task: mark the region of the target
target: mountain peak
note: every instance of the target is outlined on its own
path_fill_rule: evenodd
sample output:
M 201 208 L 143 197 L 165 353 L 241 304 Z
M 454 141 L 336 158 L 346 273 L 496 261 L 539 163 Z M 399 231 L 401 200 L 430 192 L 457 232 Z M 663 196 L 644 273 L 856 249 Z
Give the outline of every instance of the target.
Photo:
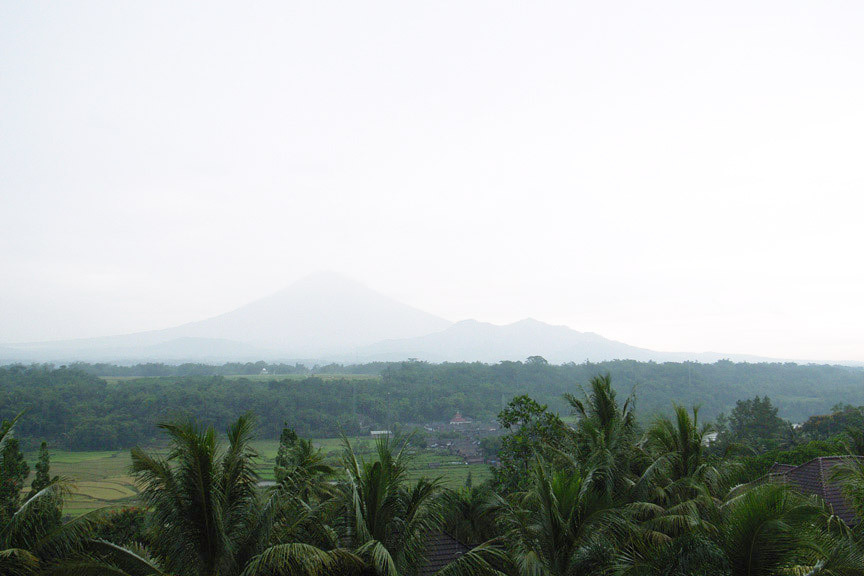
M 367 286 L 360 282 L 352 278 L 331 270 L 322 270 L 302 277 L 286 287 L 282 290 L 289 290 L 293 288 L 308 287 L 331 288 L 335 286 L 340 286 L 370 290 Z
M 207 320 L 185 325 L 171 331 L 177 336 L 229 339 L 276 352 L 287 358 L 307 358 L 340 352 L 387 339 L 409 338 L 445 329 L 450 322 L 385 296 L 354 280 L 333 272 L 320 272 L 301 279 L 280 291 L 235 310 Z

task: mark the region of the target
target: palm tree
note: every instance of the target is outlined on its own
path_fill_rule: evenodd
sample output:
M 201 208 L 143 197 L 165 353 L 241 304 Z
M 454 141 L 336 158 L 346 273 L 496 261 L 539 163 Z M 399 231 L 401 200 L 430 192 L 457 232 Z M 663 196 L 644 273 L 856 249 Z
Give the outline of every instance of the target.
M 459 540 L 470 545 L 475 545 L 493 539 L 496 535 L 496 506 L 493 494 L 488 484 L 475 487 L 468 487 L 447 491 L 444 496 L 444 504 L 445 525 L 449 532 Z
M 832 470 L 831 479 L 840 483 L 843 492 L 846 497 L 851 503 L 859 519 L 864 519 L 864 457 L 850 456 L 835 466 Z
M 631 467 L 634 463 L 636 436 L 636 424 L 634 410 L 634 398 L 631 394 L 620 407 L 611 384 L 611 375 L 593 377 L 590 382 L 590 393 L 582 391 L 582 399 L 570 394 L 565 394 L 565 399 L 570 403 L 574 414 L 579 418 L 574 439 L 576 465 L 593 470 L 592 481 L 596 489 L 604 490 L 608 495 L 619 494 L 630 489 L 632 473 Z
M 827 515 L 823 505 L 815 498 L 806 498 L 786 486 L 777 484 L 763 484 L 751 488 L 725 502 L 721 508 L 721 516 L 716 541 L 723 551 L 733 575 L 762 576 L 772 576 L 791 570 L 810 572 L 821 567 L 830 553 L 826 548 L 825 528 Z
M 724 552 L 708 534 L 700 531 L 685 533 L 673 539 L 659 540 L 646 532 L 628 542 L 617 555 L 613 571 L 618 576 L 731 576 Z
M 713 486 L 718 479 L 716 468 L 709 464 L 706 442 L 706 437 L 714 430 L 710 424 L 699 425 L 698 417 L 699 407 L 693 407 L 691 416 L 683 406 L 674 404 L 674 422 L 665 416 L 658 417 L 646 433 L 646 444 L 658 468 L 662 469 L 669 481 L 674 484 L 683 480 L 695 478 L 702 479 Z
M 849 455 L 864 456 L 864 428 L 850 426 L 846 428 L 845 433 L 844 444 Z
M 55 569 L 82 551 L 91 533 L 103 515 L 103 510 L 97 510 L 59 524 L 55 512 L 71 488 L 67 480 L 55 477 L 48 484 L 29 496 L 0 527 L 0 574 L 14 576 L 34 575 L 49 569 Z M 15 424 L 23 414 L 19 414 L 9 425 L 0 430 L 0 450 L 11 436 Z
M 634 497 L 645 502 L 643 510 L 651 513 L 651 521 L 644 527 L 670 534 L 697 527 L 704 518 L 712 513 L 720 502 L 718 495 L 724 484 L 725 477 L 707 451 L 706 437 L 713 430 L 709 424 L 698 425 L 698 407 L 694 407 L 691 414 L 682 406 L 674 405 L 674 419 L 663 416 L 656 419 L 646 433 L 642 444 L 651 461 L 635 485 Z M 650 510 L 650 504 L 657 504 L 656 508 Z M 727 473 L 732 464 L 727 464 Z
M 500 499 L 502 524 L 506 530 L 505 537 L 517 574 L 527 576 L 573 576 L 596 573 L 608 567 L 612 559 L 615 542 L 634 529 L 608 495 L 592 488 L 591 473 L 583 469 L 563 471 L 553 471 L 539 459 L 533 468 L 532 484 L 528 491 L 509 500 Z
M 328 480 L 335 470 L 325 462 L 325 457 L 320 449 L 315 448 L 311 440 L 298 438 L 290 449 L 287 466 L 276 468 L 276 476 L 283 489 L 308 502 L 325 500 L 333 495 L 331 485 Z
M 813 575 L 818 574 L 847 576 L 864 573 L 864 555 L 859 544 L 846 532 L 832 525 L 824 505 L 816 497 L 806 497 L 779 483 L 739 487 L 718 509 L 719 516 L 715 525 L 696 527 L 673 537 L 656 537 L 655 533 L 644 531 L 636 538 L 628 541 L 617 556 L 615 572 L 621 576 L 682 576 L 690 574 L 742 576 Z
M 164 572 L 180 576 L 230 576 L 240 574 L 309 574 L 348 573 L 351 562 L 350 554 L 337 550 L 325 551 L 301 541 L 284 542 L 277 539 L 280 534 L 299 535 L 279 524 L 287 506 L 297 506 L 297 497 L 278 488 L 265 496 L 259 488 L 256 467 L 257 454 L 250 444 L 253 437 L 253 422 L 249 416 L 243 416 L 228 428 L 228 446 L 223 452 L 212 428 L 201 428 L 191 421 L 159 425 L 169 436 L 171 447 L 167 457 L 148 453 L 138 448 L 132 450 L 132 472 L 141 487 L 140 497 L 149 509 L 152 550 Z
M 346 471 L 346 477 L 341 487 L 339 502 L 344 512 L 344 520 L 341 526 L 343 538 L 350 543 L 375 576 L 411 576 L 418 573 L 425 560 L 425 544 L 430 536 L 441 530 L 444 522 L 441 481 L 422 478 L 413 483 L 407 481 L 408 459 L 406 448 L 410 438 L 397 438 L 392 444 L 389 438 L 383 437 L 376 441 L 376 459 L 368 461 L 358 459 L 348 440 L 344 439 L 345 447 L 343 461 Z M 474 548 L 454 563 L 442 570 L 442 574 L 467 575 L 496 574 L 490 562 L 501 558 L 494 545 L 486 544 Z

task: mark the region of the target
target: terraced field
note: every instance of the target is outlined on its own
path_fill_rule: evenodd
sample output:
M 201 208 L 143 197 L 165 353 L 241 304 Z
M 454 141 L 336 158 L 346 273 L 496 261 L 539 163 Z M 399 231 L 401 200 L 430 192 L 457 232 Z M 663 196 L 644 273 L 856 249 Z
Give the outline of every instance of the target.
M 78 452 L 51 451 L 51 472 L 71 479 L 74 484 L 73 492 L 64 509 L 67 513 L 77 515 L 106 506 L 121 506 L 134 503 L 138 491 L 128 471 L 131 461 L 128 450 L 119 451 Z M 482 464 L 464 465 L 452 456 L 425 451 L 412 454 L 412 467 L 409 477 L 413 479 L 421 477 L 441 477 L 447 487 L 456 488 L 464 485 L 470 469 L 473 483 L 477 484 L 490 477 L 488 466 Z M 263 480 L 273 480 L 273 467 L 278 448 L 278 441 L 257 441 L 255 446 L 261 456 L 261 466 L 259 472 Z M 338 465 L 342 449 L 341 438 L 317 439 L 315 444 L 322 448 L 331 464 Z M 375 444 L 369 437 L 349 438 L 355 450 L 362 456 L 370 457 Z M 36 458 L 36 454 L 26 454 L 27 461 L 33 463 Z
M 79 452 L 53 451 L 51 455 L 51 473 L 70 478 L 74 483 L 73 494 L 64 507 L 66 512 L 75 515 L 109 505 L 124 505 L 132 502 L 137 494 L 133 479 L 127 474 L 130 462 L 129 451 Z M 35 461 L 34 455 L 28 455 L 28 461 Z

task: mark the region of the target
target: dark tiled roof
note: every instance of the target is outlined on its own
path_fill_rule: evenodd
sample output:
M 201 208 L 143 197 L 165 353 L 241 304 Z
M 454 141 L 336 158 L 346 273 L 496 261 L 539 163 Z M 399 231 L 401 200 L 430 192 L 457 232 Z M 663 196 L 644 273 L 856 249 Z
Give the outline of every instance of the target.
M 443 568 L 448 564 L 456 560 L 469 551 L 468 547 L 446 533 L 440 532 L 430 534 L 428 538 L 425 553 L 425 563 L 420 569 L 417 576 L 431 576 Z
M 768 473 L 769 475 L 780 474 L 784 474 L 789 471 L 797 467 L 794 465 L 777 463 L 775 462 L 769 470 Z
M 825 501 L 831 508 L 834 514 L 842 519 L 849 525 L 854 525 L 859 521 L 852 506 L 842 493 L 841 485 L 832 479 L 832 469 L 837 465 L 850 458 L 861 458 L 853 456 L 832 456 L 830 457 L 819 457 L 797 467 L 775 463 L 769 471 L 769 477 L 784 479 L 804 493 L 817 495 Z

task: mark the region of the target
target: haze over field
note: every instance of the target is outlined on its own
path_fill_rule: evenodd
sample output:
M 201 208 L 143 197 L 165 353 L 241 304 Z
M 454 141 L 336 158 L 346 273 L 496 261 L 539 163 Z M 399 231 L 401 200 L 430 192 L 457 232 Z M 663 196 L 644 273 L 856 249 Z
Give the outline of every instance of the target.
M 529 318 L 605 337 L 632 355 L 642 350 L 703 351 L 780 358 L 864 362 L 864 269 L 860 265 L 864 132 L 864 4 L 855 1 L 822 3 L 777 0 L 757 3 L 628 2 L 604 3 L 411 2 L 196 4 L 176 2 L 1 3 L 0 11 L 0 349 L 16 343 L 149 333 L 134 342 L 140 354 L 179 358 L 207 347 L 212 356 L 270 354 L 274 343 L 301 356 L 339 353 L 397 356 L 414 352 L 456 322 L 440 348 L 490 359 L 501 353 L 456 345 L 464 331 L 491 331 L 489 347 L 507 351 L 507 325 Z M 334 310 L 273 309 L 266 320 L 250 308 L 219 320 L 218 316 L 269 296 L 318 270 L 335 270 L 421 312 L 381 304 L 417 317 L 407 324 L 368 301 L 343 318 Z M 546 349 L 565 358 L 580 355 L 567 334 Z M 273 332 L 281 322 L 291 324 L 291 334 Z

